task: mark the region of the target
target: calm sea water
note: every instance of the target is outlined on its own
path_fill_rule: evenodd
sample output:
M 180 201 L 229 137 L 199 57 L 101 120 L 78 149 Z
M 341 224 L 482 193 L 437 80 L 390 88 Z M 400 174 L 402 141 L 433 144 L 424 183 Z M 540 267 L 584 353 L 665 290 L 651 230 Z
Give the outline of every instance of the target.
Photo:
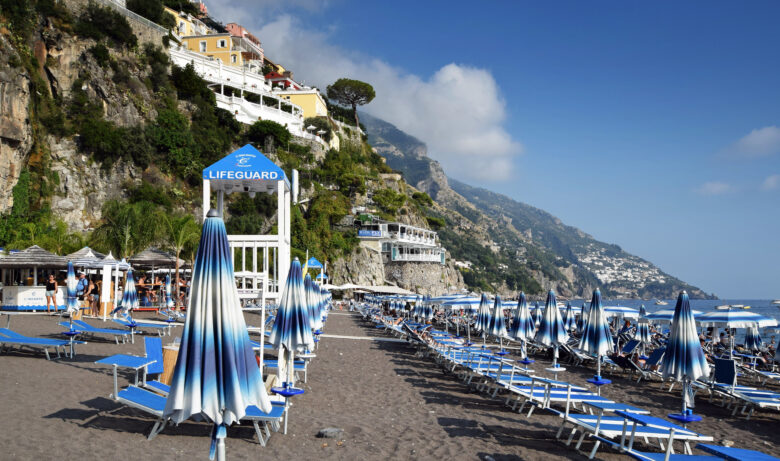
M 704 300 L 692 299 L 690 301 L 692 309 L 704 312 L 715 311 L 715 306 L 724 305 L 735 305 L 739 304 L 751 307 L 748 311 L 777 319 L 780 325 L 780 306 L 772 304 L 772 300 L 731 299 L 709 300 Z M 639 309 L 643 304 L 648 313 L 666 309 L 674 309 L 676 304 L 676 299 L 671 299 L 663 300 L 669 304 L 664 306 L 660 305 L 654 305 L 655 301 L 624 299 L 614 300 L 604 299 L 602 305 L 609 306 L 624 306 Z M 780 343 L 780 326 L 761 329 L 760 333 L 763 340 L 767 343 L 772 335 L 776 336 L 776 341 Z M 745 329 L 737 329 L 735 340 L 739 342 L 744 338 Z M 584 300 L 571 300 L 572 306 L 581 306 Z

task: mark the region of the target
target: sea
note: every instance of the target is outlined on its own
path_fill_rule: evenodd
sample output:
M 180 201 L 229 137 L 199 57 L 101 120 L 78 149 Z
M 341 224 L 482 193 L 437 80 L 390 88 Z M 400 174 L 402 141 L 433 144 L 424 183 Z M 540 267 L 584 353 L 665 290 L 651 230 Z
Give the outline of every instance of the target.
M 725 305 L 736 305 L 751 306 L 747 311 L 778 319 L 778 327 L 771 327 L 760 329 L 760 335 L 766 344 L 775 336 L 775 341 L 780 343 L 780 305 L 773 305 L 770 299 L 722 299 L 714 300 L 690 299 L 691 309 L 703 312 L 714 311 L 716 306 Z M 626 299 L 604 299 L 601 303 L 605 306 L 623 306 L 638 309 L 644 304 L 647 314 L 666 309 L 674 310 L 676 303 L 676 299 L 666 299 L 667 305 L 655 305 L 656 300 Z M 739 343 L 744 339 L 745 329 L 736 329 L 735 341 Z M 573 306 L 581 306 L 585 300 L 575 299 L 570 301 Z

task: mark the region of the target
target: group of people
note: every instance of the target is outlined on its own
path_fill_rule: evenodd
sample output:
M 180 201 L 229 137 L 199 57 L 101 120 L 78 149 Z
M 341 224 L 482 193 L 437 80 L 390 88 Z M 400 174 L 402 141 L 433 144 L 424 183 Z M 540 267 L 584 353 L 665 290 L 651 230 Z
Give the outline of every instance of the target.
M 91 315 L 99 316 L 100 302 L 100 293 L 102 282 L 95 277 L 88 277 L 84 272 L 80 272 L 77 283 L 76 294 L 83 307 L 88 307 L 90 311 Z M 57 279 L 54 274 L 49 274 L 45 284 L 46 288 L 45 292 L 47 313 L 52 314 L 57 314 L 57 303 L 56 296 L 59 286 L 67 282 L 63 278 Z
M 102 290 L 102 280 L 98 275 L 89 276 L 83 272 L 79 272 L 76 290 L 77 297 L 81 304 L 82 308 L 88 308 L 90 315 L 100 316 L 100 294 Z M 142 306 L 154 306 L 165 301 L 165 286 L 164 281 L 159 275 L 148 281 L 146 275 L 141 275 L 135 282 L 140 301 Z M 57 277 L 53 273 L 48 275 L 45 283 L 46 311 L 52 315 L 57 313 L 57 292 L 59 287 L 66 284 L 64 276 Z M 187 297 L 189 293 L 189 282 L 184 278 L 180 276 L 178 306 L 186 305 Z M 174 296 L 176 296 L 174 288 Z

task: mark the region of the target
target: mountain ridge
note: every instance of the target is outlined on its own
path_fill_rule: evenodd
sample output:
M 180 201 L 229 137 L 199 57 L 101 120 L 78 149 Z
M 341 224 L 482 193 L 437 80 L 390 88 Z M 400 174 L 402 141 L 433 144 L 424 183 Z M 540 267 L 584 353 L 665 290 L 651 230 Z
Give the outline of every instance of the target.
M 365 113 L 361 118 L 366 125 L 369 142 L 386 159 L 388 166 L 400 172 L 408 183 L 430 195 L 439 204 L 454 214 L 447 219 L 457 228 L 463 224 L 455 218 L 455 213 L 485 232 L 481 244 L 495 253 L 511 254 L 510 260 L 527 267 L 541 287 L 554 289 L 565 296 L 588 296 L 593 288 L 600 287 L 605 296 L 624 298 L 674 298 L 680 290 L 686 290 L 693 298 L 715 298 L 700 289 L 674 277 L 643 258 L 630 254 L 617 245 L 602 242 L 576 227 L 567 225 L 557 217 L 543 210 L 486 189 L 472 186 L 447 176 L 440 164 L 427 156 L 427 146 L 419 139 L 402 131 L 390 123 Z M 449 248 L 453 258 L 460 260 L 468 255 L 459 248 Z M 441 242 L 452 244 L 444 232 Z M 476 273 L 488 269 L 484 267 L 472 267 Z M 473 283 L 478 277 L 464 277 Z M 468 230 L 464 229 L 462 237 L 468 236 Z M 462 263 L 475 263 L 467 260 Z

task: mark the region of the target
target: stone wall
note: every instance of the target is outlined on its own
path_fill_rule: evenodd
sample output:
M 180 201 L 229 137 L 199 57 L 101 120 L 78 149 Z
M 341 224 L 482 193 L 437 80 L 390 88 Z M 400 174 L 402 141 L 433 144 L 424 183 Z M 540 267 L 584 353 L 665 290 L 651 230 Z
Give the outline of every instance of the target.
M 130 25 L 138 39 L 139 45 L 149 42 L 156 45 L 162 45 L 162 38 L 169 34 L 163 27 L 148 20 L 125 8 L 120 1 L 106 0 L 64 0 L 64 4 L 69 8 L 74 15 L 79 15 L 88 4 L 92 2 L 108 7 L 113 8 L 127 18 Z

